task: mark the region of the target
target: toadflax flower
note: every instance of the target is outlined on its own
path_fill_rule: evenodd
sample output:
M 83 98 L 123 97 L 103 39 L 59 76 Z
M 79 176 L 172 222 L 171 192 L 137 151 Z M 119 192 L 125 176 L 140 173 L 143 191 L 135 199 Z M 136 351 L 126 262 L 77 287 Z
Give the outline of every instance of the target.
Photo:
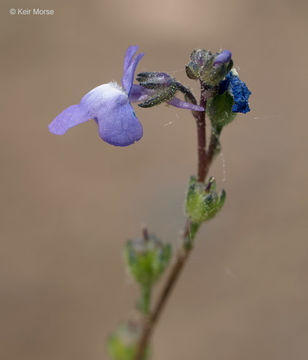
M 132 144 L 141 139 L 143 135 L 143 130 L 142 125 L 136 116 L 133 108 L 130 102 L 136 102 L 145 101 L 150 97 L 155 95 L 155 90 L 146 89 L 138 85 L 133 85 L 133 82 L 136 68 L 139 62 L 144 55 L 142 52 L 134 58 L 139 46 L 131 46 L 127 49 L 124 61 L 124 68 L 122 80 L 122 87 L 113 82 L 96 87 L 86 94 L 81 100 L 79 104 L 73 105 L 67 108 L 54 119 L 49 125 L 49 131 L 54 134 L 58 135 L 62 135 L 66 133 L 68 129 L 92 119 L 95 120 L 98 126 L 99 136 L 106 142 L 112 145 L 119 146 L 127 146 Z M 176 98 L 172 98 L 168 103 L 177 107 L 198 111 L 204 111 L 202 107 L 188 103 Z
M 78 105 L 73 105 L 67 108 L 52 121 L 49 126 L 50 132 L 57 135 L 63 135 L 68 129 L 91 119 L 93 119 L 98 123 L 99 136 L 107 143 L 117 146 L 126 146 L 132 144 L 137 141 L 142 137 L 143 133 L 142 125 L 137 118 L 129 100 L 129 96 L 132 86 L 135 70 L 144 53 L 139 54 L 134 58 L 138 48 L 137 46 L 132 46 L 127 49 L 124 61 L 124 73 L 122 79 L 122 89 L 117 83 L 113 82 L 101 85 L 93 89 L 84 96 Z

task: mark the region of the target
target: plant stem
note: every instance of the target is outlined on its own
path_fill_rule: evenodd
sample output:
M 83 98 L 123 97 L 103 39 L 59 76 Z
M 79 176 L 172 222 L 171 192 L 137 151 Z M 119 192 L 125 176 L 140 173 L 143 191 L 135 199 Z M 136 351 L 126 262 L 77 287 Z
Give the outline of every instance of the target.
M 148 316 L 150 312 L 150 308 L 151 292 L 151 286 L 142 286 L 141 289 L 141 296 L 139 305 L 140 309 L 141 312 L 146 316 Z
M 208 173 L 210 166 L 218 149 L 219 143 L 219 136 L 214 129 L 212 129 L 212 133 L 211 135 L 210 142 L 207 153 L 205 164 L 205 172 Z
M 179 252 L 177 256 L 176 261 L 172 268 L 170 272 L 160 295 L 154 309 L 152 313 L 145 322 L 143 330 L 142 335 L 139 342 L 136 355 L 135 360 L 144 360 L 144 356 L 151 336 L 153 332 L 155 326 L 158 321 L 164 307 L 167 301 L 186 262 L 189 256 L 192 247 L 183 248 Z M 189 237 L 191 224 L 189 220 L 187 220 L 184 233 L 183 238 Z
M 158 321 L 164 307 L 188 259 L 193 246 L 193 242 L 194 238 L 197 233 L 199 226 L 186 219 L 186 222 L 183 235 L 183 246 L 179 251 L 177 255 L 176 260 L 168 276 L 152 312 L 146 320 L 144 324 L 143 331 L 138 344 L 135 360 L 144 360 L 145 353 L 155 326 Z M 204 112 L 193 112 L 193 115 L 196 119 L 197 126 L 198 150 L 198 181 L 204 182 L 208 172 L 209 168 L 214 156 L 214 151 L 209 148 L 209 152 L 206 151 L 206 126 L 205 121 L 206 111 L 206 104 L 207 100 L 210 95 L 210 89 L 202 82 L 200 82 L 201 86 L 200 106 L 204 107 Z M 194 96 L 191 97 L 191 102 L 194 102 Z
M 147 241 L 149 240 L 149 235 L 147 227 L 144 225 L 142 228 L 142 235 L 144 240 Z
M 197 124 L 198 148 L 198 181 L 200 182 L 204 182 L 206 175 L 206 156 L 207 158 L 206 149 L 206 123 L 205 119 L 206 111 L 206 100 L 207 102 L 206 93 L 206 88 L 204 84 L 200 80 L 201 87 L 200 106 L 204 107 L 204 111 L 198 113 L 198 117 L 196 122 Z

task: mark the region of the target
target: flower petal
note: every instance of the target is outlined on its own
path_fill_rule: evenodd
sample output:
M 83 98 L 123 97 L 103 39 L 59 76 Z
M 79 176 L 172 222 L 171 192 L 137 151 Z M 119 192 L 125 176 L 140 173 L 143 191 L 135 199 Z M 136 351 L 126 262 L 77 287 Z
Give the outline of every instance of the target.
M 238 112 L 242 113 L 246 113 L 250 111 L 249 104 L 248 100 L 251 93 L 244 82 L 240 80 L 238 75 L 235 69 L 232 69 L 227 75 L 225 79 L 219 83 L 219 93 L 220 95 L 227 91 L 233 97 L 234 103 L 232 107 L 232 112 L 238 113 Z
M 219 54 L 217 55 L 213 63 L 213 67 L 214 66 L 227 63 L 229 62 L 232 56 L 232 53 L 228 50 L 224 50 Z
M 178 108 L 186 109 L 194 111 L 204 111 L 204 108 L 198 105 L 193 104 L 191 103 L 185 102 L 180 99 L 176 97 L 174 97 L 166 103 L 168 103 L 170 105 L 174 106 Z
M 123 90 L 117 83 L 111 81 L 111 83 L 100 85 L 93 89 L 89 92 L 82 98 L 80 103 L 83 107 L 87 109 L 92 118 L 97 116 L 97 115 L 101 110 L 101 108 L 105 106 L 110 107 L 121 104 L 125 104 L 128 100 L 127 94 Z
M 109 144 L 117 146 L 127 146 L 141 139 L 143 133 L 143 129 L 141 124 L 137 118 L 131 105 L 127 100 L 127 104 L 119 104 L 115 106 L 109 107 L 102 107 L 99 114 L 96 118 L 98 124 L 99 132 L 100 137 Z
M 232 108 L 232 112 L 237 112 L 246 113 L 250 111 L 248 100 L 249 97 L 251 93 L 247 87 L 245 83 L 239 79 L 237 80 L 241 83 L 236 86 L 232 87 L 232 91 L 234 98 L 235 103 L 234 104 Z
M 50 132 L 57 135 L 64 135 L 68 129 L 91 119 L 94 119 L 101 110 L 102 107 L 106 107 L 110 109 L 115 106 L 128 103 L 128 99 L 127 95 L 120 86 L 115 83 L 110 83 L 101 85 L 93 89 L 82 98 L 80 104 L 71 106 L 66 109 L 53 120 L 49 125 Z
M 130 64 L 129 65 L 124 71 L 122 79 L 122 85 L 126 93 L 129 95 L 131 89 L 133 84 L 134 76 L 136 68 L 139 62 L 144 55 L 144 53 L 141 53 L 137 55 L 135 59 L 131 60 Z
M 132 60 L 132 59 L 136 53 L 138 49 L 138 46 L 129 46 L 126 52 L 124 60 L 124 72 L 126 71 L 130 64 Z
M 81 105 L 73 105 L 65 109 L 62 113 L 61 113 L 50 123 L 48 127 L 50 132 L 57 135 L 61 135 L 65 134 L 68 129 L 91 119 L 88 113 L 86 108 Z
M 231 111 L 235 112 L 246 113 L 250 111 L 248 99 L 251 93 L 244 82 L 243 81 L 239 79 L 238 75 L 234 71 L 230 71 L 230 73 L 226 76 L 228 77 L 229 76 L 230 81 L 229 90 L 231 93 L 234 99 L 234 104 Z

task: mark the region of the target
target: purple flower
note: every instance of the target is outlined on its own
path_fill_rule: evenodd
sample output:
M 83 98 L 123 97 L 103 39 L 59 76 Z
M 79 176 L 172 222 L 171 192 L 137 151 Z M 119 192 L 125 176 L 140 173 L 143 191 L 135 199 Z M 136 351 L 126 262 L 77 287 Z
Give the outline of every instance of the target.
M 84 96 L 78 105 L 73 105 L 67 108 L 52 121 L 49 126 L 49 130 L 54 134 L 59 135 L 65 134 L 68 129 L 89 120 L 94 119 L 98 125 L 99 135 L 103 140 L 110 144 L 117 146 L 127 146 L 141 139 L 143 132 L 142 126 L 137 118 L 129 101 L 129 96 L 132 85 L 136 67 L 144 54 L 139 54 L 133 59 L 138 47 L 133 45 L 127 50 L 124 62 L 124 73 L 122 79 L 123 90 L 120 86 L 113 82 L 101 85 L 93 89 Z
M 101 85 L 93 89 L 82 98 L 79 104 L 68 107 L 53 120 L 49 125 L 49 131 L 54 134 L 59 135 L 65 134 L 67 130 L 77 125 L 92 119 L 97 123 L 100 137 L 106 142 L 112 145 L 119 146 L 127 146 L 132 144 L 141 139 L 143 132 L 142 125 L 136 116 L 133 108 L 130 102 L 137 102 L 142 101 L 153 95 L 153 90 L 145 89 L 137 85 L 133 85 L 134 76 L 136 68 L 139 62 L 144 55 L 142 52 L 134 58 L 139 46 L 131 46 L 127 49 L 124 61 L 124 70 L 122 80 L 122 88 L 115 82 Z M 186 103 L 175 98 L 170 101 L 172 105 L 197 111 L 201 111 L 204 109 L 196 105 Z

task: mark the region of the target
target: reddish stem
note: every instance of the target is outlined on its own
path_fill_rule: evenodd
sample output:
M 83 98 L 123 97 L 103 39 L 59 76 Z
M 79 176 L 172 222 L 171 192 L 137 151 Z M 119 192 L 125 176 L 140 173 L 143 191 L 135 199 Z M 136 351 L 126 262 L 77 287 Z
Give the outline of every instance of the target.
M 207 99 L 206 94 L 206 89 L 205 85 L 201 82 L 200 81 L 201 87 L 200 106 L 202 106 L 205 110 L 201 112 L 198 113 L 198 116 L 196 120 L 197 127 L 198 145 L 198 181 L 200 182 L 204 182 L 206 175 L 206 166 L 205 168 L 206 162 L 206 123 L 205 119 L 206 113 L 206 103 Z

